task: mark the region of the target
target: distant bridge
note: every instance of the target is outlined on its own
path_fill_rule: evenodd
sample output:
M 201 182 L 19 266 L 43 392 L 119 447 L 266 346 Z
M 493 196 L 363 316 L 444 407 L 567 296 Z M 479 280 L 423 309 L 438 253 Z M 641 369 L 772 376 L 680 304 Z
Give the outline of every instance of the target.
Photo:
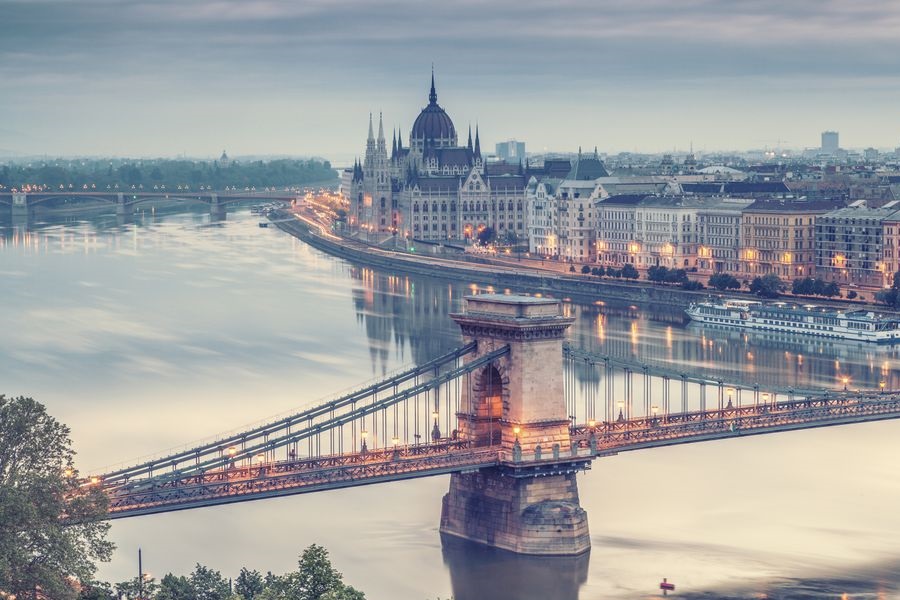
M 593 459 L 634 450 L 900 417 L 900 394 L 890 391 L 766 388 L 747 382 L 728 382 L 659 365 L 648 365 L 605 356 L 561 344 L 562 333 L 572 319 L 559 316 L 556 300 L 486 295 L 467 298 L 468 311 L 452 317 L 462 326 L 467 343 L 456 350 L 351 393 L 281 419 L 180 452 L 84 479 L 83 486 L 101 486 L 109 496 L 111 519 L 451 473 L 451 489 L 444 501 L 441 530 L 450 534 L 528 554 L 576 554 L 590 547 L 586 515 L 578 505 L 574 474 L 589 467 Z
M 302 192 L 230 190 L 226 191 L 158 190 L 147 191 L 143 190 L 104 191 L 98 190 L 66 191 L 23 192 L 0 191 L 0 206 L 9 206 L 14 214 L 26 214 L 34 208 L 55 200 L 73 200 L 92 201 L 109 204 L 116 207 L 117 212 L 133 211 L 140 203 L 166 201 L 187 204 L 206 204 L 213 210 L 223 208 L 230 204 L 246 201 L 273 201 L 290 202 L 302 196 Z

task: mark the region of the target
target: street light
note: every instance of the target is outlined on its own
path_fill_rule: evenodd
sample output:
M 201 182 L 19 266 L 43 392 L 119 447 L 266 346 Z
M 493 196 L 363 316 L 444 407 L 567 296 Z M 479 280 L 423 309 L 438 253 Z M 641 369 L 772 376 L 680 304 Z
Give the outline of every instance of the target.
M 360 433 L 361 439 L 361 452 L 363 453 L 367 452 L 367 443 L 366 439 L 368 434 L 367 430 L 363 429 Z
M 850 378 L 846 375 L 842 377 L 843 389 L 845 392 L 848 391 L 848 387 L 847 387 L 850 380 Z
M 886 386 L 886 381 L 882 380 L 879 383 L 880 393 L 884 394 Z

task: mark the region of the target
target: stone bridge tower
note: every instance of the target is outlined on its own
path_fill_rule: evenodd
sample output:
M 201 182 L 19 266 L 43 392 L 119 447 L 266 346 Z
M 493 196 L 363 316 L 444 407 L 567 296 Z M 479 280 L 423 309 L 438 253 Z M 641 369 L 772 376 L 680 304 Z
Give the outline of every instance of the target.
M 562 336 L 574 319 L 562 316 L 559 300 L 521 296 L 485 294 L 465 298 L 465 312 L 450 316 L 460 325 L 466 342 L 477 341 L 477 350 L 468 361 L 508 345 L 510 352 L 476 373 L 471 386 L 464 387 L 460 406 L 458 436 L 480 447 L 495 446 L 503 458 L 501 467 L 451 475 L 450 489 L 443 502 L 440 532 L 523 554 L 548 555 L 577 555 L 591 548 L 586 512 L 580 507 L 575 473 L 586 468 L 590 459 L 579 458 L 571 444 L 563 388 Z

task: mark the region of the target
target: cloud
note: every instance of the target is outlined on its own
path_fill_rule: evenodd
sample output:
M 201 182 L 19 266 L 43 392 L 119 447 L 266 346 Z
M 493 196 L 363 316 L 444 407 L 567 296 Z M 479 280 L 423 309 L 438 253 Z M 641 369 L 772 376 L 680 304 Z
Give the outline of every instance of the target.
M 657 132 L 611 133 L 600 121 L 586 128 L 583 122 L 560 122 L 553 133 L 543 130 L 531 115 L 559 112 L 588 119 L 598 103 L 617 111 L 616 122 L 627 123 L 650 110 L 682 105 L 720 119 L 731 106 L 775 127 L 806 127 L 812 139 L 824 126 L 884 136 L 868 143 L 886 143 L 898 134 L 873 124 L 888 120 L 900 75 L 900 5 L 891 1 L 754 0 L 738 3 L 722 0 L 606 2 L 575 0 L 556 2 L 495 2 L 419 3 L 406 0 L 313 0 L 301 2 L 274 0 L 98 0 L 5 2 L 0 32 L 0 78 L 17 83 L 0 100 L 0 109 L 36 142 L 92 152 L 173 153 L 200 148 L 303 153 L 357 152 L 358 140 L 351 138 L 350 119 L 379 106 L 408 126 L 423 101 L 430 62 L 436 63 L 442 101 L 452 104 L 454 118 L 476 118 L 492 110 L 509 116 L 509 122 L 491 122 L 538 146 L 555 145 L 584 131 L 619 146 L 665 137 Z M 698 140 L 708 135 L 724 146 L 722 125 L 696 122 Z M 839 114 L 851 95 L 869 104 L 856 115 Z M 87 133 L 108 126 L 133 133 L 115 140 Z M 806 90 L 818 92 L 813 112 L 802 107 Z

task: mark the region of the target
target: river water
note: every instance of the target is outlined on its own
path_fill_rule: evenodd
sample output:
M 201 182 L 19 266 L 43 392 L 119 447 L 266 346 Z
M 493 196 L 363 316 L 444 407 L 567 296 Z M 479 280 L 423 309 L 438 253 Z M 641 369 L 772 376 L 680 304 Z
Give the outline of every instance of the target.
M 894 598 L 900 596 L 900 481 L 897 468 L 900 422 L 880 422 L 648 450 L 598 460 L 579 480 L 582 505 L 589 513 L 593 542 L 591 554 L 577 559 L 523 558 L 462 543 L 442 544 L 436 528 L 449 477 L 437 477 L 114 521 L 110 537 L 119 545 L 114 560 L 101 568 L 100 577 L 116 582 L 134 576 L 138 546 L 143 549 L 144 567 L 154 575 L 189 572 L 198 561 L 233 577 L 242 566 L 278 573 L 295 568 L 298 554 L 312 542 L 325 545 L 345 579 L 375 600 L 603 598 L 652 598 L 664 576 L 677 585 L 679 597 L 703 598 Z M 472 288 L 470 282 L 431 280 L 363 269 L 318 252 L 275 228 L 261 229 L 245 209 L 214 223 L 203 213 L 144 214 L 127 224 L 110 217 L 0 226 L 0 276 L 4 282 L 0 313 L 0 393 L 34 396 L 71 429 L 81 471 L 93 471 L 230 430 L 326 398 L 405 365 L 426 360 L 460 343 L 459 330 L 446 316 Z M 600 299 L 567 305 L 577 319 L 568 337 L 576 345 L 619 356 L 679 364 L 681 369 L 707 374 L 736 375 L 768 385 L 839 388 L 845 375 L 853 386 L 900 385 L 895 369 L 900 359 L 896 350 L 711 331 L 685 324 L 678 309 L 618 306 Z

